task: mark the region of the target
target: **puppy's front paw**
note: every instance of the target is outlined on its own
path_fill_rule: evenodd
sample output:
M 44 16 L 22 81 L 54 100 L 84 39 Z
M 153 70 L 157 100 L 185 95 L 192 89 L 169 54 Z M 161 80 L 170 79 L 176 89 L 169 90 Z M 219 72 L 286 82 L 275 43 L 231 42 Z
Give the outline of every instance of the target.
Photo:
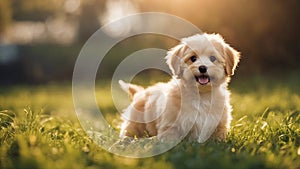
M 221 142 L 221 141 L 225 141 L 226 139 L 226 133 L 221 133 L 217 135 L 216 138 L 217 140 Z
M 216 132 L 214 134 L 214 138 L 219 141 L 225 141 L 227 133 L 227 129 L 225 128 L 218 128 Z

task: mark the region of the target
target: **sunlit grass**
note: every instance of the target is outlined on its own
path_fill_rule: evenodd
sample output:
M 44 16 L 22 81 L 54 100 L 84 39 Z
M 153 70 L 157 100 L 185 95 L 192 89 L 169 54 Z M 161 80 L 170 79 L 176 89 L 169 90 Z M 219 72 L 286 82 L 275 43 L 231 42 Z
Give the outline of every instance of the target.
M 270 81 L 266 79 L 249 78 L 245 80 L 234 79 L 231 85 L 232 95 L 232 102 L 234 109 L 232 126 L 226 142 L 211 142 L 200 144 L 193 142 L 184 141 L 168 152 L 151 158 L 141 159 L 128 159 L 111 154 L 100 148 L 92 142 L 81 128 L 76 118 L 73 106 L 71 84 L 55 84 L 43 86 L 17 86 L 1 88 L 0 103 L 0 156 L 0 168 L 231 168 L 283 168 L 296 169 L 300 167 L 300 98 L 298 81 Z M 99 83 L 96 89 L 97 100 L 99 105 L 102 109 L 106 118 L 116 129 L 120 118 L 113 105 L 110 95 L 110 87 L 108 83 Z M 127 140 L 124 151 L 128 151 L 136 144 L 136 140 Z M 155 139 L 146 139 L 143 143 L 154 143 Z M 112 148 L 119 148 L 117 144 Z

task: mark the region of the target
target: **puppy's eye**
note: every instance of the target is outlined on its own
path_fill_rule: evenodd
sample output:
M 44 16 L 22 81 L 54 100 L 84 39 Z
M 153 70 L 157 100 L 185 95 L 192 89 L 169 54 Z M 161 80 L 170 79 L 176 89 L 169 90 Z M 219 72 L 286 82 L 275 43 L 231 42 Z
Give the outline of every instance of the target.
M 214 62 L 216 59 L 216 57 L 214 56 L 210 56 L 209 58 L 211 62 Z
M 193 63 L 194 62 L 197 60 L 197 57 L 195 56 L 191 56 L 190 59 Z

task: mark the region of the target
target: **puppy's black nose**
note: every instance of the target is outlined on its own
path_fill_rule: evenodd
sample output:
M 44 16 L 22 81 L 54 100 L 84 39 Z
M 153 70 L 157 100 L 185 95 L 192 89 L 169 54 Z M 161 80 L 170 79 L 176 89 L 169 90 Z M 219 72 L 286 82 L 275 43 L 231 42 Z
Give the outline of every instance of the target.
M 199 68 L 200 73 L 206 73 L 207 71 L 207 67 L 203 65 L 202 64 Z

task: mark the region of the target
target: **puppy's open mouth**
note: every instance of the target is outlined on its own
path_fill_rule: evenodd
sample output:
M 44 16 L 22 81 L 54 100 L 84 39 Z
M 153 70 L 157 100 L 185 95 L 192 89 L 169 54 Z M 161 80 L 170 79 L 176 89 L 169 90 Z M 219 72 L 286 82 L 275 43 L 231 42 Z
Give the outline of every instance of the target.
M 195 76 L 197 82 L 201 85 L 205 85 L 209 83 L 210 81 L 210 79 L 208 75 L 201 75 L 199 76 Z

